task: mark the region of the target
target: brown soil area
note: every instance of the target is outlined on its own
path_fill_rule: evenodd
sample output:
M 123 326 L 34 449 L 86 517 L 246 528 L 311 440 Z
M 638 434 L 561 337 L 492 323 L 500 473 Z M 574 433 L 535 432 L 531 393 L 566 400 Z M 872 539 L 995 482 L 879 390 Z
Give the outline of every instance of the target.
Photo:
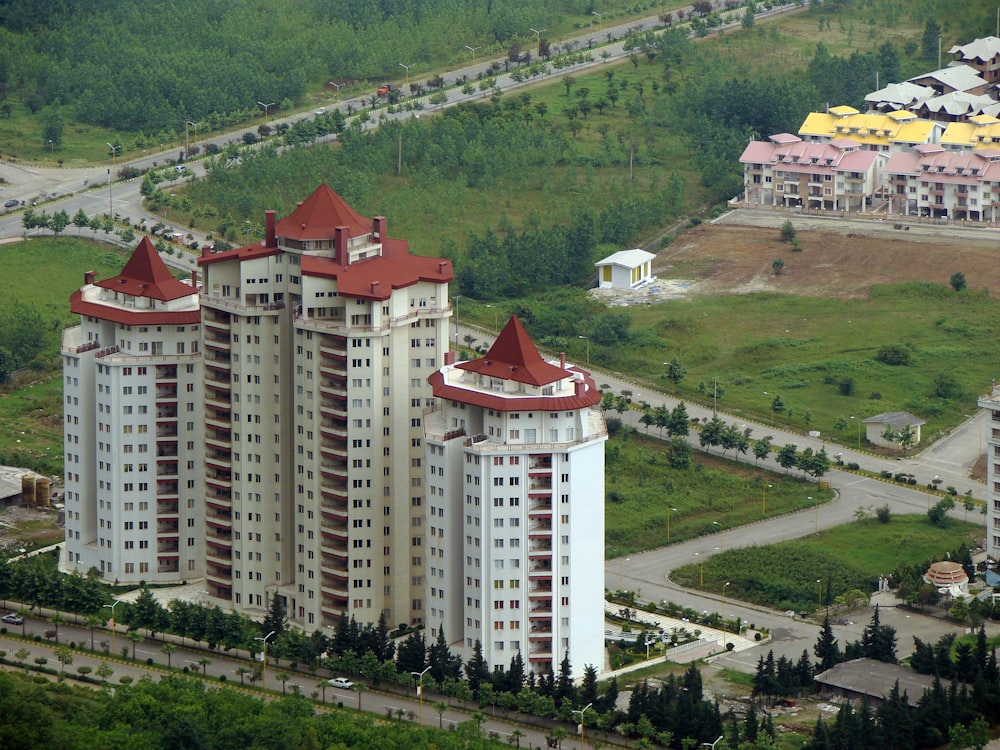
M 911 230 L 894 229 L 892 225 L 847 220 L 843 222 L 823 222 L 822 228 L 796 228 L 802 252 L 793 252 L 791 245 L 781 242 L 777 228 L 729 223 L 699 225 L 679 235 L 671 246 L 659 251 L 652 268 L 660 280 L 681 279 L 693 282 L 689 291 L 699 293 L 746 293 L 768 291 L 848 298 L 865 296 L 874 284 L 919 281 L 946 283 L 954 272 L 963 271 L 971 289 L 1000 289 L 1000 264 L 995 262 L 999 237 L 948 228 L 913 226 Z M 786 262 L 782 273 L 775 277 L 771 263 L 778 257 Z

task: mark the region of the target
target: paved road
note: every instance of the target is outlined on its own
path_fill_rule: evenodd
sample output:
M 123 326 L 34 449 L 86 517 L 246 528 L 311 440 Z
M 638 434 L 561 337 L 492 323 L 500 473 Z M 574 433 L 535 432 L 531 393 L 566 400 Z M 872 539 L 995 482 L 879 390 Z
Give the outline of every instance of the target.
M 375 691 L 358 682 L 356 690 L 348 691 L 326 687 L 325 694 L 319 684 L 329 678 L 328 674 L 294 673 L 284 686 L 289 694 L 297 688 L 308 697 L 315 691 L 330 707 L 342 702 L 345 707 L 356 708 L 385 717 L 391 709 L 398 720 L 398 709 L 402 709 L 407 721 L 421 722 L 425 725 L 447 727 L 471 720 L 471 712 L 450 708 L 439 715 L 433 704 L 439 700 L 450 701 L 446 697 L 428 693 L 422 707 L 414 694 L 407 696 Z M 114 644 L 119 657 L 73 651 L 73 663 L 65 667 L 66 672 L 76 674 L 79 666 L 89 666 L 94 671 L 104 662 L 115 672 L 109 679 L 113 685 L 126 675 L 135 680 L 150 675 L 155 679 L 166 673 L 167 657 L 162 650 L 164 640 L 145 640 L 136 646 L 136 658 L 154 659 L 153 666 L 120 659 L 120 648 L 132 645 L 123 637 L 124 629 L 120 628 Z M 235 669 L 248 666 L 245 653 L 242 661 L 220 652 L 210 652 L 179 646 L 169 659 L 174 668 L 188 667 L 192 671 L 216 678 L 226 674 L 228 687 L 237 688 L 240 678 Z M 61 669 L 55 654 L 56 643 L 45 640 L 38 642 L 12 637 L 21 633 L 21 626 L 7 625 L 8 633 L 0 636 L 0 649 L 8 652 L 7 658 L 15 659 L 14 653 L 23 647 L 30 652 L 25 662 L 33 664 L 36 657 L 48 658 L 47 668 Z M 485 733 L 495 733 L 503 740 L 508 740 L 515 729 L 523 733 L 520 740 L 523 747 L 545 747 L 545 729 L 506 721 L 502 711 L 496 716 L 491 708 L 485 711 L 487 718 L 482 728 Z M 86 647 L 90 646 L 90 631 L 71 622 L 59 626 L 60 642 L 66 644 L 74 641 Z M 25 630 L 29 638 L 35 635 L 43 636 L 53 625 L 42 619 L 30 617 L 25 620 Z M 275 698 L 282 685 L 275 676 L 281 671 L 289 671 L 285 665 L 277 667 L 272 664 L 267 668 L 266 683 Z M 109 640 L 109 632 L 97 630 L 94 643 L 100 650 L 102 640 Z M 576 750 L 575 739 L 564 742 L 565 750 Z M 206 657 L 212 661 L 204 666 L 198 661 Z

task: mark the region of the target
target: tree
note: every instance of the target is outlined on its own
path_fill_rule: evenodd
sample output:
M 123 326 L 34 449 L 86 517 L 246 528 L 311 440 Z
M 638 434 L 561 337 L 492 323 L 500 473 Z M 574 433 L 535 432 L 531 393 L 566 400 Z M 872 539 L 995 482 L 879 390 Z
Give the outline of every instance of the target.
M 106 682 L 110 676 L 114 675 L 114 672 L 107 663 L 102 661 L 97 668 L 95 672 L 102 680 Z
M 136 630 L 131 630 L 126 633 L 126 639 L 131 643 L 132 659 L 134 660 L 137 645 L 144 640 L 143 636 Z
M 57 645 L 59 642 L 59 626 L 64 623 L 65 623 L 65 619 L 63 615 L 57 611 L 50 617 L 50 621 L 54 627 L 55 633 L 55 641 Z
M 81 229 L 88 228 L 90 220 L 81 207 L 74 216 L 72 221 L 73 225 Z
M 162 653 L 167 654 L 168 662 L 168 669 L 172 667 L 172 654 L 177 651 L 177 646 L 171 643 L 165 643 L 161 648 Z
M 790 219 L 786 219 L 782 224 L 780 228 L 780 236 L 782 241 L 786 243 L 792 243 L 796 236 L 796 230 Z
M 692 461 L 692 449 L 686 438 L 678 436 L 673 438 L 670 443 L 670 448 L 669 461 L 672 468 L 680 470 L 685 470 L 691 467 Z
M 669 435 L 673 437 L 687 437 L 690 431 L 690 419 L 684 402 L 680 402 L 671 410 L 667 424 L 665 426 Z
M 746 7 L 741 20 L 742 29 L 749 30 L 753 28 L 755 19 L 756 8 L 754 3 L 749 3 Z
M 753 451 L 755 459 L 755 463 L 763 459 L 766 459 L 772 450 L 772 436 L 766 436 L 755 441 L 753 447 Z
M 775 258 L 772 262 L 772 271 L 775 276 L 781 275 L 785 266 L 785 261 L 781 258 Z
M 772 400 L 771 405 L 772 410 L 776 416 L 780 416 L 786 409 L 785 404 L 781 396 L 776 394 Z
M 473 693 L 477 693 L 483 683 L 488 683 L 489 679 L 489 665 L 484 659 L 481 642 L 476 638 L 473 654 L 464 667 L 466 678 Z
M 276 637 L 286 630 L 287 624 L 286 613 L 284 601 L 284 596 L 273 595 L 271 601 L 270 606 L 267 614 L 261 624 L 261 635 L 265 636 L 269 633 L 274 632 Z
M 60 672 L 62 672 L 66 666 L 72 665 L 74 658 L 73 653 L 68 646 L 63 645 L 56 648 L 55 651 L 55 655 L 61 666 Z
M 282 686 L 282 693 L 285 694 L 286 690 L 286 684 L 291 678 L 291 674 L 286 671 L 280 671 L 276 674 L 276 678 L 281 682 Z
M 842 655 L 837 641 L 833 633 L 829 613 L 824 618 L 823 624 L 816 644 L 813 649 L 818 660 L 817 665 L 817 672 L 826 671 L 842 661 Z
M 429 675 L 438 683 L 442 683 L 445 678 L 457 679 L 461 677 L 462 666 L 461 657 L 453 655 L 448 647 L 443 628 L 439 628 L 435 643 L 428 648 L 427 659 L 430 668 Z
M 796 444 L 787 444 L 778 451 L 776 457 L 778 464 L 787 471 L 798 466 L 799 457 Z
M 899 443 L 904 455 L 905 455 L 908 449 L 914 444 L 916 437 L 915 431 L 911 425 L 907 423 L 896 433 L 897 442 Z
M 63 232 L 70 223 L 70 218 L 68 214 L 65 210 L 59 210 L 53 214 L 49 222 L 49 227 L 53 233 L 53 234 L 57 236 Z
M 686 368 L 676 358 L 672 358 L 666 365 L 666 371 L 663 376 L 667 380 L 672 384 L 674 393 L 676 393 L 677 387 L 687 374 Z
M 954 291 L 959 292 L 966 289 L 967 283 L 963 272 L 955 272 L 950 278 L 949 282 Z

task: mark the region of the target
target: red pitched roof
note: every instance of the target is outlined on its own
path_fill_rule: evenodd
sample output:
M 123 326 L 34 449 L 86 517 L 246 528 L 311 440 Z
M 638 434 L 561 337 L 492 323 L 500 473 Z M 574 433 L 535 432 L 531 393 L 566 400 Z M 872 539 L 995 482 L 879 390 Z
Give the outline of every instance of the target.
M 427 377 L 436 399 L 451 400 L 484 408 L 488 408 L 503 412 L 532 411 L 552 412 L 588 408 L 601 402 L 601 395 L 592 377 L 584 372 L 585 390 L 581 393 L 577 390 L 573 395 L 559 396 L 522 396 L 514 397 L 472 389 L 459 385 L 448 384 L 442 371 L 438 370 Z M 583 372 L 575 369 L 572 372 Z
M 339 296 L 375 300 L 388 300 L 393 289 L 399 289 L 423 281 L 443 284 L 449 282 L 453 277 L 452 261 L 436 258 L 411 255 L 406 240 L 386 238 L 382 243 L 382 254 L 356 261 L 345 267 L 329 257 L 304 255 L 301 261 L 302 275 L 337 280 Z
M 329 239 L 334 237 L 336 227 L 341 226 L 349 227 L 351 236 L 355 237 L 369 234 L 372 230 L 372 221 L 359 215 L 338 195 L 324 182 L 288 216 L 277 222 L 276 229 L 276 236 L 299 240 Z
M 192 295 L 197 292 L 193 287 L 174 278 L 148 238 L 144 236 L 119 275 L 105 280 L 96 282 L 96 286 L 136 297 L 144 297 L 164 301 L 168 301 Z
M 483 375 L 538 386 L 549 384 L 568 377 L 568 372 L 545 361 L 540 354 L 517 317 L 512 316 L 484 357 L 459 364 L 455 367 Z

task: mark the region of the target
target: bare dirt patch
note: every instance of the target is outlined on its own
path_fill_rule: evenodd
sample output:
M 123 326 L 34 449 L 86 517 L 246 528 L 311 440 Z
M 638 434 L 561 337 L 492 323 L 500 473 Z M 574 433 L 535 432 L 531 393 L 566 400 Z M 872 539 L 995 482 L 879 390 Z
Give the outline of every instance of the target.
M 659 280 L 651 286 L 677 291 L 677 281 L 687 282 L 685 293 L 734 293 L 773 292 L 849 298 L 864 297 L 875 284 L 915 281 L 947 283 L 953 273 L 963 271 L 971 289 L 1000 289 L 1000 264 L 996 263 L 1000 234 L 995 230 L 963 230 L 958 228 L 912 225 L 910 230 L 894 229 L 893 224 L 861 220 L 825 221 L 791 216 L 803 251 L 794 253 L 791 246 L 780 241 L 778 226 L 787 216 L 741 211 L 720 223 L 699 225 L 680 234 L 671 246 L 659 251 L 652 267 Z M 786 263 L 780 275 L 774 275 L 772 263 L 778 257 Z M 645 298 L 657 296 L 646 290 Z
M 18 505 L 0 506 L 0 549 L 9 553 L 18 553 L 21 549 L 60 542 L 64 535 L 63 527 L 58 523 L 59 514 L 54 511 L 22 507 Z

